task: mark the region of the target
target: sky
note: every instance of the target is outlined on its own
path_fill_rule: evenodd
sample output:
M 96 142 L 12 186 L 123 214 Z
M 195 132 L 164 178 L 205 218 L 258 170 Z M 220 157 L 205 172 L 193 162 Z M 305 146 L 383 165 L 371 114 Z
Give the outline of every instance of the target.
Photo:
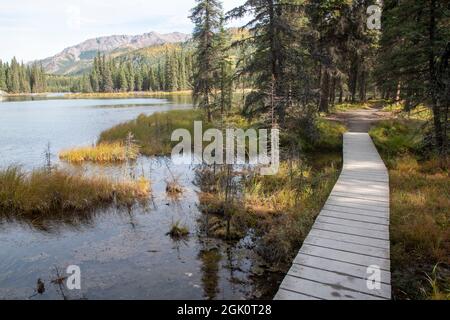
M 193 26 L 188 17 L 191 9 L 195 4 L 195 0 L 0 0 L 0 59 L 7 62 L 15 56 L 19 61 L 27 62 L 52 56 L 66 48 L 92 38 L 120 34 L 134 35 L 154 31 L 162 33 L 178 32 L 191 33 Z M 223 4 L 225 11 L 242 4 L 245 0 L 224 0 Z

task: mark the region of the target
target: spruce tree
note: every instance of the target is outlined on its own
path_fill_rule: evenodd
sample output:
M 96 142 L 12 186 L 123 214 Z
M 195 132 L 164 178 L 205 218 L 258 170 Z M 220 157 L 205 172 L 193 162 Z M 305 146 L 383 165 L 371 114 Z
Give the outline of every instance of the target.
M 240 18 L 251 14 L 251 20 L 242 29 L 248 29 L 252 36 L 240 41 L 254 47 L 253 53 L 248 58 L 247 63 L 242 72 L 246 74 L 251 74 L 254 82 L 253 87 L 257 89 L 247 96 L 244 111 L 249 116 L 264 113 L 272 125 L 283 124 L 287 109 L 295 100 L 299 103 L 305 104 L 305 95 L 303 91 L 308 87 L 300 85 L 299 79 L 304 78 L 303 64 L 304 48 L 298 48 L 300 31 L 296 29 L 294 22 L 300 21 L 304 14 L 304 7 L 301 1 L 293 0 L 247 0 L 244 4 L 230 11 L 227 15 L 227 19 Z
M 391 0 L 384 1 L 382 20 L 383 29 L 379 59 L 379 66 L 377 72 L 380 85 L 390 98 L 395 97 L 407 102 L 406 106 L 409 110 L 420 104 L 430 106 L 433 116 L 433 129 L 434 145 L 441 155 L 448 155 L 448 144 L 449 140 L 448 131 L 449 124 L 448 75 L 449 71 L 448 64 L 450 53 L 450 30 L 449 25 L 450 7 L 444 1 L 430 0 L 419 0 L 412 2 L 402 2 Z
M 195 26 L 193 34 L 193 38 L 196 43 L 195 57 L 193 95 L 194 103 L 199 107 L 207 111 L 208 120 L 211 121 L 214 107 L 213 94 L 215 80 L 214 75 L 218 68 L 219 53 L 216 46 L 215 37 L 221 25 L 222 9 L 222 3 L 216 0 L 197 0 L 197 5 L 192 9 L 190 17 Z

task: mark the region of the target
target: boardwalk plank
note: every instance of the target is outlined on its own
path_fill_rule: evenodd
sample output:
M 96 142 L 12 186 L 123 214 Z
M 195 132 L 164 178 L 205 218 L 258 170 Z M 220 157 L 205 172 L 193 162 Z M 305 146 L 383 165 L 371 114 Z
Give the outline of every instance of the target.
M 389 177 L 388 172 L 368 133 L 345 133 L 344 138 L 344 163 L 342 172 L 330 195 L 298 254 L 291 268 L 282 283 L 275 299 L 284 300 L 327 299 L 360 299 L 367 300 L 390 299 L 391 293 L 389 226 Z M 380 288 L 372 290 L 367 283 L 368 271 L 375 266 L 380 268 Z

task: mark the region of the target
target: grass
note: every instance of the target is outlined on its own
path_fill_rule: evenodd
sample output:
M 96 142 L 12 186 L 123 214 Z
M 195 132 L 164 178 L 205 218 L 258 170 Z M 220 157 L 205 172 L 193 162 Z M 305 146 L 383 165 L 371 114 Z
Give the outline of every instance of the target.
M 337 104 L 332 108 L 332 112 L 342 112 L 356 110 L 365 109 L 369 109 L 374 105 L 370 102 L 365 102 L 367 103 L 345 103 Z
M 183 189 L 181 185 L 175 180 L 173 181 L 166 181 L 166 192 L 168 195 L 176 197 L 177 196 L 182 194 L 183 193 Z
M 236 240 L 242 239 L 250 232 L 256 236 L 256 251 L 275 269 L 279 268 L 284 271 L 289 266 L 312 226 L 315 218 L 320 211 L 338 177 L 341 163 L 342 134 L 346 129 L 342 126 L 319 118 L 316 123 L 320 126 L 316 129 L 322 134 L 314 142 L 303 136 L 301 131 L 291 133 L 290 139 L 310 141 L 306 148 L 308 156 L 314 154 L 312 160 L 306 157 L 287 159 L 281 162 L 279 172 L 272 176 L 262 176 L 253 171 L 234 172 L 232 180 L 236 182 L 235 189 L 236 199 L 226 201 L 226 194 L 224 190 L 224 170 L 209 168 L 201 168 L 198 173 L 197 183 L 202 191 L 199 195 L 200 208 L 205 215 L 202 229 L 211 237 Z M 339 149 L 339 153 L 332 151 Z
M 129 206 L 140 200 L 145 200 L 150 192 L 149 182 L 144 179 L 137 181 L 113 182 L 105 178 L 96 177 L 90 178 L 80 175 L 73 175 L 61 170 L 54 170 L 50 171 L 45 169 L 36 170 L 30 173 L 25 173 L 18 167 L 10 167 L 0 171 L 0 214 L 15 217 L 46 216 L 63 213 L 82 212 L 113 204 L 121 206 Z
M 170 230 L 167 234 L 168 235 L 173 239 L 175 240 L 179 240 L 185 238 L 190 234 L 189 229 L 185 226 L 181 225 L 180 221 L 179 221 L 172 223 Z
M 292 146 L 293 142 L 299 144 L 299 149 L 305 153 L 310 153 L 318 151 L 322 153 L 327 152 L 342 151 L 343 134 L 347 131 L 347 128 L 341 123 L 331 121 L 321 118 L 316 118 L 312 124 L 305 124 L 294 121 L 295 126 L 281 132 L 280 141 L 281 148 L 288 148 Z
M 390 175 L 391 203 L 391 253 L 393 294 L 396 299 L 449 299 L 450 281 L 450 188 L 448 167 L 442 166 L 442 160 L 434 158 L 432 154 L 424 154 L 421 148 L 424 133 L 420 130 L 422 122 L 417 120 L 407 120 L 403 118 L 379 123 L 370 133 L 388 167 Z
M 396 115 L 401 118 L 411 120 L 418 120 L 427 121 L 432 119 L 432 113 L 431 109 L 426 107 L 427 106 L 420 105 L 411 110 L 407 112 L 405 111 L 405 107 L 403 103 L 397 103 L 388 103 L 383 107 L 382 111 L 390 112 Z
M 267 261 L 274 263 L 290 263 L 294 257 L 310 230 L 315 218 L 320 211 L 339 175 L 340 157 L 338 154 L 335 159 L 319 170 L 315 170 L 304 160 L 291 160 L 282 162 L 278 174 L 273 176 L 264 176 L 256 175 L 245 181 L 245 207 L 251 218 L 249 226 L 255 229 L 260 237 L 258 251 Z
M 85 162 L 104 163 L 118 163 L 125 162 L 129 160 L 136 160 L 139 154 L 139 148 L 135 143 L 128 144 L 121 142 L 115 142 L 111 143 L 101 143 L 91 147 L 82 147 L 61 151 L 59 154 L 59 158 L 64 161 L 77 164 Z
M 379 151 L 385 155 L 387 160 L 395 160 L 395 157 L 404 154 L 411 153 L 418 154 L 424 137 L 423 134 L 422 127 L 424 126 L 424 122 L 417 120 L 395 119 L 390 120 L 381 121 L 370 131 L 370 135 L 374 138 L 374 141 Z
M 98 143 L 110 143 L 119 142 L 124 143 L 130 132 L 134 136 L 135 142 L 139 145 L 141 153 L 148 156 L 161 155 L 167 155 L 171 153 L 172 149 L 178 142 L 172 142 L 171 139 L 172 132 L 177 129 L 188 129 L 191 133 L 192 137 L 194 121 L 202 120 L 202 113 L 197 110 L 174 110 L 162 113 L 155 113 L 149 116 L 141 115 L 135 120 L 123 123 L 101 133 Z

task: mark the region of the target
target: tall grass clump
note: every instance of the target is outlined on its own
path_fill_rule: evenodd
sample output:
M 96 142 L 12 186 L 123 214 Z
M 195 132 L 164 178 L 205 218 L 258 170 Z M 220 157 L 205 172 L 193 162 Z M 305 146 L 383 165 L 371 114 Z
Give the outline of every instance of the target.
M 311 228 L 316 216 L 320 211 L 338 177 L 341 158 L 337 153 L 334 158 L 318 170 L 314 169 L 304 160 L 299 159 L 283 161 L 277 174 L 272 176 L 260 176 L 257 170 L 246 170 L 232 173 L 232 180 L 236 182 L 235 199 L 226 196 L 227 190 L 221 182 L 224 178 L 223 170 L 213 169 L 201 171 L 202 180 L 201 191 L 199 198 L 200 208 L 206 216 L 204 228 L 209 236 L 231 240 L 239 240 L 251 231 L 256 237 L 256 251 L 269 263 L 274 266 L 282 267 L 289 265 Z
M 370 132 L 380 152 L 388 167 L 390 176 L 391 208 L 391 221 L 390 225 L 391 245 L 392 277 L 393 293 L 395 298 L 402 299 L 431 299 L 444 298 L 448 299 L 448 295 L 436 293 L 450 291 L 450 183 L 448 166 L 443 165 L 442 159 L 437 158 L 430 154 L 423 154 L 420 135 L 424 133 L 418 130 L 417 121 L 413 120 L 399 119 L 380 123 Z M 431 283 L 429 275 L 433 275 Z
M 180 221 L 175 221 L 177 222 L 173 222 L 168 233 L 166 234 L 169 235 L 172 239 L 176 240 L 179 240 L 187 237 L 190 233 L 188 227 L 185 226 L 180 223 Z
M 98 143 L 124 142 L 130 132 L 133 135 L 136 142 L 139 146 L 142 154 L 150 156 L 159 155 L 167 155 L 171 153 L 173 147 L 178 142 L 171 142 L 171 136 L 174 130 L 179 129 L 186 129 L 190 131 L 193 137 L 193 131 L 194 121 L 202 120 L 202 113 L 198 110 L 175 110 L 162 113 L 155 113 L 149 116 L 141 115 L 135 120 L 123 123 L 101 133 Z
M 59 154 L 59 158 L 64 161 L 77 164 L 78 163 L 88 162 L 101 163 L 120 163 L 132 160 L 136 160 L 139 154 L 139 148 L 135 143 L 113 142 L 111 143 L 101 143 L 95 146 L 75 148 L 73 149 L 61 151 Z
M 10 167 L 0 171 L 0 214 L 14 217 L 25 216 L 48 216 L 56 214 L 88 211 L 113 204 L 121 206 L 129 206 L 138 201 L 144 201 L 148 196 L 150 192 L 149 182 L 143 179 L 136 181 L 113 182 L 105 178 L 97 177 L 86 177 L 82 175 L 75 175 L 59 170 L 48 170 L 42 169 L 26 173 L 18 167 Z

